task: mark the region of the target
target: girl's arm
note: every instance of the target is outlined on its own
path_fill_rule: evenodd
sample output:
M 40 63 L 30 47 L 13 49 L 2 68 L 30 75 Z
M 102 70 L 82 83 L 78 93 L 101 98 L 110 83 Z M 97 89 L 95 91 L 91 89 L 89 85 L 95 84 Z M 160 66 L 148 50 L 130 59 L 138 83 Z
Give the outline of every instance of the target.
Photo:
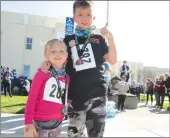
M 27 102 L 25 110 L 25 123 L 26 125 L 31 124 L 33 124 L 33 121 L 34 111 L 37 100 L 38 95 L 40 91 L 41 86 L 42 88 L 43 82 L 42 73 L 38 72 L 37 72 L 33 79 L 31 86 L 31 87 L 27 101 Z

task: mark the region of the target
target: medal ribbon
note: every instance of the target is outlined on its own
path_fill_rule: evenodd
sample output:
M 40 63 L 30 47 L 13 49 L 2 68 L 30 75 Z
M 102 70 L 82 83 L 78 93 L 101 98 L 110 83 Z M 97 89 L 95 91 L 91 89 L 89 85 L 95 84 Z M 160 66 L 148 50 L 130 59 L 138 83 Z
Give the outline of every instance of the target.
M 82 49 L 80 49 L 80 45 L 79 47 L 77 36 L 75 34 L 75 40 L 77 51 L 79 58 L 80 60 L 81 58 L 82 54 L 83 56 L 83 52 L 84 52 L 89 40 L 89 38 L 93 35 L 88 36 L 88 37 L 83 45 Z
M 52 74 L 55 78 L 58 86 L 58 90 L 57 97 L 60 98 L 61 96 L 62 102 L 65 106 L 65 101 L 66 103 L 65 98 L 67 86 L 67 81 L 66 74 L 65 70 L 61 70 L 60 72 L 56 71 L 52 66 L 51 69 L 50 74 Z M 59 80 L 59 75 L 61 75 L 65 77 L 65 85 L 64 92 L 62 95 L 62 90 Z

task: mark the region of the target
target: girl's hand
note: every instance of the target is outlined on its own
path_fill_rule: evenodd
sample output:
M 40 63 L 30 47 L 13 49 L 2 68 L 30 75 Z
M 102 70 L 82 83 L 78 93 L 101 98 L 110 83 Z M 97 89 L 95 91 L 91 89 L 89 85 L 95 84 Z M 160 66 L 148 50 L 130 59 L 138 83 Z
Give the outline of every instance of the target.
M 24 137 L 38 137 L 39 134 L 38 133 L 36 130 L 34 125 L 32 124 L 28 124 L 30 125 L 26 125 L 24 131 Z

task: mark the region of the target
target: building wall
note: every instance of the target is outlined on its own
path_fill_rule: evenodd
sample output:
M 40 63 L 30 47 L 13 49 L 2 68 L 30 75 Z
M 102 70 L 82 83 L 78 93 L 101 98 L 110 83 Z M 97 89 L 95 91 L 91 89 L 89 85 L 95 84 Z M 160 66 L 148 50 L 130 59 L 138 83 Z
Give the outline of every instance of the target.
M 64 23 L 62 23 L 62 20 L 40 16 L 16 13 L 8 12 L 1 11 L 1 60 L 1 64 L 5 66 L 16 69 L 18 74 L 16 75 L 22 74 L 24 71 L 24 65 L 30 65 L 30 72 L 28 77 L 31 78 L 33 77 L 38 68 L 44 60 L 44 46 L 47 41 L 53 38 L 57 38 L 57 32 L 62 32 L 60 33 L 64 34 Z M 32 38 L 33 39 L 32 48 L 31 50 L 26 49 L 26 37 Z

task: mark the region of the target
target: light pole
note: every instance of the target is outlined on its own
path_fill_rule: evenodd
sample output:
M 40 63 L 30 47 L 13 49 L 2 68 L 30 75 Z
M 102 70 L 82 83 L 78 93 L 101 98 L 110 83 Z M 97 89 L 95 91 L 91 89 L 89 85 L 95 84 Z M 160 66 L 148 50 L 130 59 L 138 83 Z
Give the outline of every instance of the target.
M 108 27 L 109 23 L 109 0 L 107 0 L 107 20 L 106 18 L 107 21 L 106 22 Z

